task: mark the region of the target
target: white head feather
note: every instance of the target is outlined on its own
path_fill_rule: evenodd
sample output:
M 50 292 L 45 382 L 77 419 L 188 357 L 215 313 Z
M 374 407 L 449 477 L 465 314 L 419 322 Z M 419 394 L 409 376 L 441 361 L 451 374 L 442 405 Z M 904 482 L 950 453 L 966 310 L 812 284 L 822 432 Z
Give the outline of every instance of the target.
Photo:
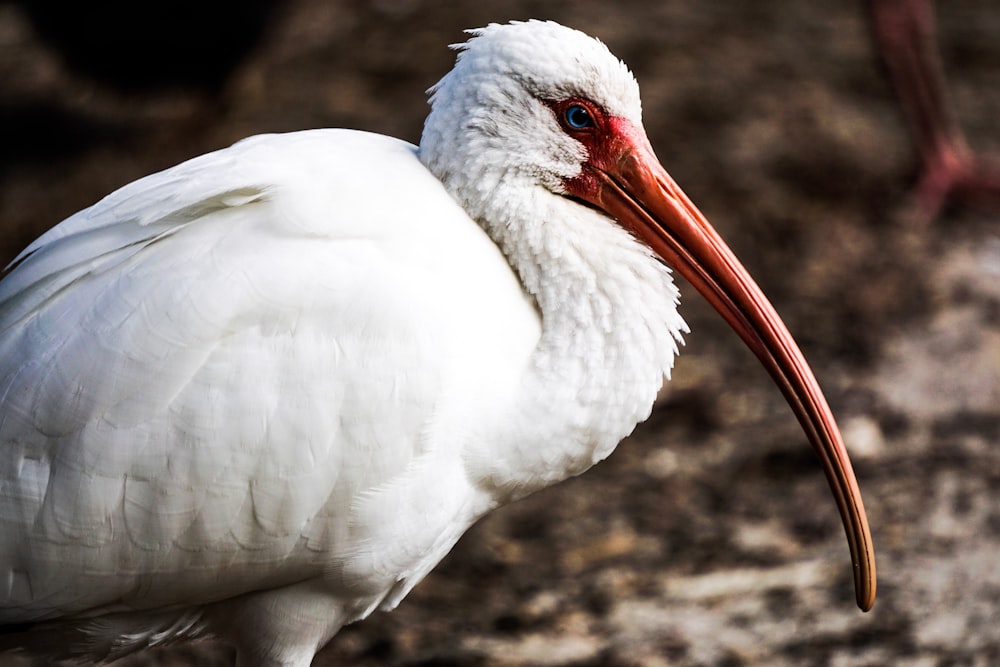
M 421 160 L 471 212 L 485 197 L 497 177 L 495 166 L 502 165 L 504 179 L 525 179 L 559 194 L 564 191 L 563 181 L 578 174 L 586 153 L 581 144 L 565 134 L 546 102 L 578 96 L 590 99 L 609 114 L 627 119 L 637 127 L 641 127 L 641 105 L 638 85 L 628 67 L 612 54 L 600 40 L 553 22 L 533 21 L 496 24 L 468 31 L 473 36 L 465 43 L 452 46 L 459 52 L 455 67 L 430 90 L 432 110 L 426 121 L 420 145 Z

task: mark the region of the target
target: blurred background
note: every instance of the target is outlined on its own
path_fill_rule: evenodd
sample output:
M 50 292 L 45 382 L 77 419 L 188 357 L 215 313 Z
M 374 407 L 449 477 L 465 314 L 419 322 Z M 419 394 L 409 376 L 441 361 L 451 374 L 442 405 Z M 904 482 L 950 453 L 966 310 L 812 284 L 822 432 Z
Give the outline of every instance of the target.
M 693 330 L 653 416 L 606 462 L 578 478 L 497 512 L 470 531 L 450 556 L 391 614 L 378 614 L 343 631 L 316 660 L 317 665 L 495 666 L 826 665 L 990 666 L 1000 664 L 1000 215 L 947 206 L 939 215 L 913 216 L 911 189 L 918 172 L 918 156 L 873 43 L 866 3 L 716 0 L 428 2 L 424 0 L 281 0 L 67 3 L 51 0 L 0 2 L 0 261 L 5 263 L 46 228 L 129 181 L 252 134 L 327 126 L 357 127 L 417 142 L 426 110 L 424 91 L 450 68 L 462 29 L 510 19 L 549 18 L 598 36 L 632 67 L 642 87 L 647 131 L 663 163 L 712 221 L 774 301 L 823 384 L 852 451 L 879 553 L 880 597 L 868 615 L 854 607 L 848 549 L 824 477 L 792 414 L 757 362 L 719 318 L 685 284 L 682 310 Z M 973 149 L 1000 156 L 1000 9 L 990 0 L 953 0 L 938 5 L 940 50 L 957 114 Z M 228 664 L 227 650 L 208 644 L 148 654 L 130 665 Z

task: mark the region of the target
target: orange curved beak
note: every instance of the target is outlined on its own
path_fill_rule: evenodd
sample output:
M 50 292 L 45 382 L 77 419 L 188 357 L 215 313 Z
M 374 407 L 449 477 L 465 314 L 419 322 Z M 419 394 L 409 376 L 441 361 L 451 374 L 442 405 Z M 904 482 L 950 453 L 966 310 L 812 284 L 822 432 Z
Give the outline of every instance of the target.
M 876 593 L 876 563 L 869 525 L 854 471 L 832 412 L 801 351 L 767 298 L 712 226 L 660 165 L 642 133 L 622 142 L 605 160 L 589 161 L 585 167 L 588 186 L 573 193 L 609 214 L 643 241 L 699 291 L 723 317 L 761 361 L 783 393 L 819 457 L 842 518 L 852 558 L 856 597 L 859 607 L 866 612 L 873 606 Z

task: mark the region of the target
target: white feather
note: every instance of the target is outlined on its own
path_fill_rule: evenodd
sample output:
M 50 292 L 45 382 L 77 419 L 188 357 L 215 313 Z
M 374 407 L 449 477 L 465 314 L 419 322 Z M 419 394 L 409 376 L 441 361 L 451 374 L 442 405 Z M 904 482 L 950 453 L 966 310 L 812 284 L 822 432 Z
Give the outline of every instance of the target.
M 626 68 L 596 41 L 554 24 L 533 22 L 484 28 L 463 47 L 456 69 L 437 85 L 421 148 L 359 132 L 327 130 L 255 137 L 130 184 L 59 225 L 26 249 L 0 289 L 0 622 L 67 621 L 100 644 L 113 634 L 121 646 L 207 631 L 230 637 L 249 664 L 303 664 L 341 625 L 398 602 L 486 510 L 590 467 L 647 416 L 683 329 L 669 272 L 643 246 L 605 217 L 560 195 L 559 185 L 585 157 L 539 101 L 550 95 L 583 93 L 639 123 L 638 89 Z M 491 104 L 490 122 L 478 110 Z

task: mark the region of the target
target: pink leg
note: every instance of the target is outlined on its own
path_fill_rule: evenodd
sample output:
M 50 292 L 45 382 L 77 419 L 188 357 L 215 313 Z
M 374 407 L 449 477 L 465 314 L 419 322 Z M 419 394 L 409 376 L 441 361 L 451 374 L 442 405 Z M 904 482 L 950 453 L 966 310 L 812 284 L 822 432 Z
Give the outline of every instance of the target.
M 922 172 L 913 193 L 913 214 L 919 221 L 928 222 L 937 217 L 947 205 L 956 204 L 992 211 L 1000 211 L 1000 163 L 977 155 L 969 147 L 948 96 L 940 55 L 936 42 L 936 23 L 931 0 L 870 0 L 875 38 L 916 143 L 922 163 Z

